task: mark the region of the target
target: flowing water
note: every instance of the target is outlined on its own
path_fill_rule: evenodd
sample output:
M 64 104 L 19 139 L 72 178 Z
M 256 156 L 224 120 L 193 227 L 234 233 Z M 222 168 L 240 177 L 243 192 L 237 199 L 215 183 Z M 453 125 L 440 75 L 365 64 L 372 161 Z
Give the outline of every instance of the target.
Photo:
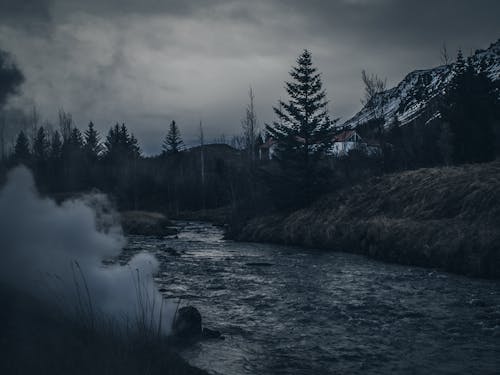
M 182 305 L 195 305 L 202 314 L 204 325 L 222 332 L 225 339 L 204 340 L 182 351 L 182 355 L 192 364 L 215 374 L 235 375 L 248 374 L 500 374 L 500 282 L 474 279 L 426 269 L 381 263 L 353 254 L 316 251 L 311 249 L 225 241 L 221 230 L 208 224 L 194 223 L 179 223 L 181 232 L 177 238 L 131 237 L 123 256 L 146 250 L 157 255 L 162 265 L 157 281 L 166 298 L 182 299 Z

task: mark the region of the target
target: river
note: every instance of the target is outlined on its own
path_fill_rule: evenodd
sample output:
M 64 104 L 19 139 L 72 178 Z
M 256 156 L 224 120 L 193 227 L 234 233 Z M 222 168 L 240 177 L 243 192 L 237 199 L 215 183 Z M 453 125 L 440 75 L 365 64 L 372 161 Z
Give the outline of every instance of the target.
M 500 373 L 500 282 L 468 278 L 434 270 L 382 263 L 353 254 L 262 244 L 232 242 L 224 240 L 222 230 L 209 224 L 181 222 L 179 238 L 130 237 L 125 254 L 146 251 L 156 254 L 162 265 L 157 281 L 166 298 L 181 299 L 182 306 L 193 305 L 201 311 L 204 325 L 222 332 L 225 339 L 204 340 L 182 351 L 181 355 L 191 363 L 212 373 L 225 375 L 262 374 L 495 374 Z M 177 255 L 167 248 L 176 249 Z

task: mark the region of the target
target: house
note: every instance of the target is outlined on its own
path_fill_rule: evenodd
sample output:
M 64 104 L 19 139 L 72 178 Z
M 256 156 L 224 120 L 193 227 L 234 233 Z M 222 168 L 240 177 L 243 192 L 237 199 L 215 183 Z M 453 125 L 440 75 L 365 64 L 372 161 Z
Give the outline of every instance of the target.
M 258 154 L 259 160 L 263 161 L 266 160 L 271 160 L 274 156 L 276 152 L 277 143 L 276 142 L 273 138 L 269 137 L 266 141 L 266 142 L 259 146 L 258 150 Z
M 269 137 L 265 143 L 260 146 L 259 147 L 259 160 L 263 161 L 264 160 L 272 160 L 276 154 L 277 146 L 278 146 L 276 140 L 271 137 Z M 295 138 L 297 142 L 301 143 L 305 143 L 305 139 L 298 136 L 295 137 Z
M 365 140 L 353 129 L 349 130 L 344 130 L 336 135 L 333 140 L 333 144 L 331 148 L 327 151 L 328 154 L 337 157 L 342 157 L 347 156 L 350 152 L 354 150 L 358 150 L 364 153 L 368 156 L 375 156 L 379 155 L 381 151 L 380 144 L 376 141 L 371 141 Z
M 381 154 L 381 148 L 379 142 L 375 141 L 364 140 L 355 130 L 344 130 L 334 136 L 332 146 L 327 151 L 327 155 L 335 157 L 343 157 L 348 155 L 352 150 L 358 150 L 364 153 L 368 156 L 376 156 Z M 268 138 L 266 142 L 259 147 L 259 160 L 272 160 L 276 153 L 277 143 L 273 138 Z M 302 142 L 304 141 L 298 137 L 297 141 Z

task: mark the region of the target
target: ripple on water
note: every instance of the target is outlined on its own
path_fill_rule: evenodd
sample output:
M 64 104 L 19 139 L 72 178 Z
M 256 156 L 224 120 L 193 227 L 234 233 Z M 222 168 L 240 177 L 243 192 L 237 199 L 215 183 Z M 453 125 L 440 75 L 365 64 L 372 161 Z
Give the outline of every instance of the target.
M 379 263 L 357 255 L 338 253 L 325 253 L 312 250 L 269 245 L 237 243 L 223 240 L 220 229 L 206 224 L 181 223 L 181 229 L 178 238 L 131 237 L 118 261 L 125 263 L 137 252 L 146 250 L 159 256 L 161 271 L 157 278 L 163 294 L 177 302 L 180 298 L 199 308 L 206 324 L 221 331 L 227 340 L 207 340 L 187 349 L 182 353 L 190 362 L 218 374 L 335 374 L 340 373 L 369 374 L 452 374 L 500 373 L 500 282 L 470 279 L 433 270 Z

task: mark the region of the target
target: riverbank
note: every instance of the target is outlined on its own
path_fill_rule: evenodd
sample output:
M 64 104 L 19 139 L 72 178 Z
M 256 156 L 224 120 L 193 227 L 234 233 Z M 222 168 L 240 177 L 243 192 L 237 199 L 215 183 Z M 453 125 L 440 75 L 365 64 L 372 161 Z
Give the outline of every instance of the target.
M 188 375 L 206 375 L 206 372 L 190 365 L 177 354 L 166 338 L 145 336 L 140 334 L 121 333 L 111 321 L 99 328 L 92 328 L 66 316 L 59 310 L 44 304 L 33 297 L 7 287 L 0 285 L 0 297 L 2 304 L 0 311 L 0 319 L 2 326 L 0 333 L 0 373 L 5 374 L 107 374 L 125 375 L 129 374 Z
M 359 253 L 381 260 L 403 264 L 437 268 L 466 275 L 495 278 L 500 278 L 500 161 L 490 163 L 453 167 L 431 168 L 404 172 L 371 179 L 365 183 L 325 196 L 309 207 L 287 214 L 278 214 L 252 219 L 230 236 L 236 240 L 244 241 L 277 243 Z

